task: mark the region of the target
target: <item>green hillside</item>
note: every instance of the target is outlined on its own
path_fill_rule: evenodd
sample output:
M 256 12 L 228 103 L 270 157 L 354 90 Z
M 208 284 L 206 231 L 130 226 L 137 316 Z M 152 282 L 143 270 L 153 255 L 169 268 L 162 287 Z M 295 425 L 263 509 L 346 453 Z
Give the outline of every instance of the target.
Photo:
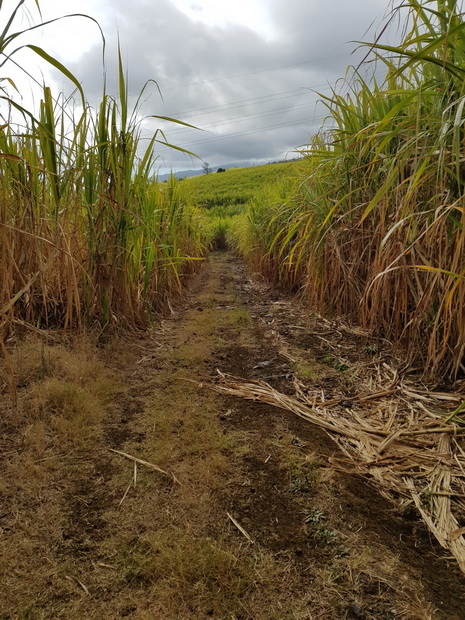
M 209 208 L 217 206 L 242 205 L 246 203 L 264 187 L 280 179 L 293 174 L 297 162 L 286 162 L 253 167 L 230 169 L 222 173 L 214 173 L 186 179 L 182 182 L 187 186 L 192 201 L 198 206 Z

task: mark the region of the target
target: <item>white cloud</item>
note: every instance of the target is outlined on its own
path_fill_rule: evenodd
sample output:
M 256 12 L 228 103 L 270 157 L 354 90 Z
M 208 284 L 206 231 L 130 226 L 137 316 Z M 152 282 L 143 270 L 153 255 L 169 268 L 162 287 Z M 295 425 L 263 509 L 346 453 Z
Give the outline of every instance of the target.
M 230 26 L 237 25 L 248 28 L 256 32 L 265 38 L 272 37 L 274 33 L 274 25 L 270 17 L 267 3 L 262 0 L 236 0 L 233 2 L 220 2 L 217 0 L 199 0 L 193 4 L 190 0 L 171 0 L 173 4 L 192 20 L 200 22 L 208 26 L 225 28 Z
M 168 138 L 174 143 L 195 151 L 214 166 L 241 160 L 271 160 L 305 142 L 325 112 L 315 106 L 318 96 L 312 91 L 325 89 L 343 75 L 348 64 L 358 62 L 362 54 L 350 55 L 355 46 L 351 41 L 361 39 L 373 21 L 379 22 L 391 3 L 387 0 L 332 0 L 331 4 L 316 0 L 237 0 L 233 3 L 214 0 L 66 0 L 66 13 L 85 12 L 96 18 L 104 30 L 107 43 L 108 91 L 117 93 L 116 48 L 118 35 L 129 76 L 129 90 L 135 97 L 146 80 L 157 80 L 163 94 L 163 102 L 154 88 L 143 110 L 147 114 L 172 115 L 182 113 L 181 118 L 206 129 L 203 133 L 157 123 L 167 130 Z M 79 19 L 60 21 L 36 36 L 40 45 L 58 55 L 82 82 L 88 97 L 95 102 L 102 93 L 101 41 L 98 28 L 88 20 Z M 44 19 L 63 14 L 63 3 L 58 0 L 43 1 Z M 186 167 L 186 158 L 162 149 L 160 153 L 168 167 Z M 62 88 L 66 82 L 60 76 L 56 82 Z M 155 128 L 155 122 L 149 122 L 144 131 Z

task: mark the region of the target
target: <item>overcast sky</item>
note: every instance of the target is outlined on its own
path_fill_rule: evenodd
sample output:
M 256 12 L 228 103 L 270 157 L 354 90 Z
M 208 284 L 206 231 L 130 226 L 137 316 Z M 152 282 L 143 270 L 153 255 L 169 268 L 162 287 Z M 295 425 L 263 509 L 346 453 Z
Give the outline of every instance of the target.
M 107 90 L 116 93 L 116 48 L 118 34 L 129 77 L 129 91 L 135 97 L 148 79 L 157 80 L 163 99 L 152 86 L 143 113 L 173 116 L 197 126 L 202 130 L 189 130 L 164 123 L 151 121 L 144 124 L 144 136 L 160 125 L 172 143 L 193 151 L 214 168 L 234 162 L 264 162 L 294 156 L 295 148 L 307 142 L 310 135 L 318 130 L 325 115 L 324 106 L 316 104 L 319 92 L 330 94 L 329 86 L 345 75 L 347 65 L 359 63 L 362 52 L 353 53 L 357 45 L 352 41 L 373 39 L 392 6 L 388 0 L 68 0 L 41 0 L 44 19 L 76 12 L 89 14 L 98 20 L 106 37 Z M 102 46 L 98 28 L 91 22 L 82 18 L 72 18 L 47 28 L 35 41 L 63 61 L 82 82 L 89 102 L 97 101 L 102 92 Z M 162 173 L 168 169 L 201 168 L 200 162 L 160 146 L 158 162 Z M 71 89 L 59 77 L 55 88 Z M 54 74 L 46 71 L 44 79 L 51 80 Z M 32 70 L 34 60 L 28 55 Z

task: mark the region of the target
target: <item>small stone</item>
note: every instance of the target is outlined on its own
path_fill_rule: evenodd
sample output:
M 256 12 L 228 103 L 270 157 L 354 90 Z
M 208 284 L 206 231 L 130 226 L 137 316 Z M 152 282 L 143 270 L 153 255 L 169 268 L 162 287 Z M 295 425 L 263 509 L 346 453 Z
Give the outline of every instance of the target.
M 362 607 L 358 604 L 354 603 L 349 608 L 349 614 L 350 612 L 352 618 L 354 618 L 358 620 L 364 620 L 365 618 L 365 614 Z
M 256 369 L 268 367 L 271 363 L 271 361 L 263 361 L 254 366 L 253 369 Z
M 342 407 L 349 408 L 353 408 L 354 406 L 354 405 L 353 401 L 344 400 L 340 403 Z

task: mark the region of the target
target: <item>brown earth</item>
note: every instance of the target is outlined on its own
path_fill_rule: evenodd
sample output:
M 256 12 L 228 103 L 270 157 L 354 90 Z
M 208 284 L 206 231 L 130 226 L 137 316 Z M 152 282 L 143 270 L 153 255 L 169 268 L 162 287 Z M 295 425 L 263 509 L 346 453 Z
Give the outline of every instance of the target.
M 14 351 L 20 406 L 16 413 L 8 406 L 6 378 L 2 388 L 0 514 L 0 619 L 47 619 L 260 619 L 465 620 L 465 579 L 454 563 L 446 559 L 413 513 L 403 518 L 369 481 L 334 469 L 330 461 L 339 451 L 326 433 L 289 413 L 262 404 L 218 395 L 208 387 L 218 370 L 248 379 L 263 379 L 283 391 L 290 391 L 293 374 L 328 391 L 345 380 L 343 373 L 325 363 L 320 340 L 313 338 L 300 307 L 247 276 L 244 266 L 230 253 L 215 253 L 194 279 L 182 305 L 151 333 L 103 343 L 98 350 L 84 337 L 41 343 L 33 338 L 17 343 Z M 303 363 L 297 367 L 279 352 L 278 335 Z M 146 461 L 137 465 L 129 458 L 112 450 Z M 165 470 L 155 472 L 148 463 Z

